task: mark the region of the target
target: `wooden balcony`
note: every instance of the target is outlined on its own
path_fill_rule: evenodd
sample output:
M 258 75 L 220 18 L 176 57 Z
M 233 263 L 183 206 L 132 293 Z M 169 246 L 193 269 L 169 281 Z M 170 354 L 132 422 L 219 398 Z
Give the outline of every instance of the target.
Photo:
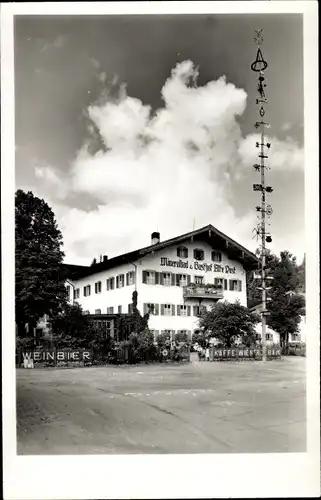
M 222 286 L 208 284 L 204 285 L 192 284 L 183 288 L 183 298 L 197 298 L 201 299 L 205 298 L 216 299 L 223 299 L 224 294 Z

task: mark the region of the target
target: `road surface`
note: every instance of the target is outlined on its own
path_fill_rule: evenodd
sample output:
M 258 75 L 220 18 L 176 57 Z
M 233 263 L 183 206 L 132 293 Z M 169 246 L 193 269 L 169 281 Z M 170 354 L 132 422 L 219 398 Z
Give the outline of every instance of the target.
M 17 454 L 60 454 L 209 453 L 304 452 L 306 447 L 305 358 L 291 357 L 265 363 L 248 361 L 236 362 L 195 362 L 178 365 L 109 366 L 68 369 L 17 369 Z

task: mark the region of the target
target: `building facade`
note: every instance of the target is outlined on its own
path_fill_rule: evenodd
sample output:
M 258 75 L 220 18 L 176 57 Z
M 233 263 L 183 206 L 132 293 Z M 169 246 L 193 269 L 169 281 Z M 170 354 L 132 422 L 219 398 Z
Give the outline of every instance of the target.
M 159 333 L 169 333 L 172 337 L 179 332 L 186 332 L 189 338 L 198 327 L 200 310 L 209 309 L 215 302 L 225 300 L 232 302 L 239 300 L 242 305 L 247 306 L 246 289 L 246 271 L 257 268 L 258 261 L 256 256 L 210 225 L 200 229 L 172 239 L 161 242 L 159 233 L 153 233 L 151 243 L 148 247 L 110 259 L 105 256 L 101 262 L 86 266 L 66 266 L 69 271 L 67 285 L 70 302 L 78 302 L 87 314 L 103 315 L 124 314 L 131 312 L 132 302 L 132 295 L 135 289 L 138 294 L 138 308 L 142 314 L 150 312 L 149 327 L 156 338 Z

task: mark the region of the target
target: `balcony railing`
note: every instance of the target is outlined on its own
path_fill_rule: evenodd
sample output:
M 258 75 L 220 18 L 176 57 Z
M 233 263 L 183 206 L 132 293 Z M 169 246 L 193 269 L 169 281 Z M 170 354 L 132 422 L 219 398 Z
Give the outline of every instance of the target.
M 183 290 L 183 298 L 205 298 L 222 299 L 224 295 L 223 291 L 223 287 L 219 285 L 203 284 L 205 285 L 199 284 L 191 284 L 184 287 Z

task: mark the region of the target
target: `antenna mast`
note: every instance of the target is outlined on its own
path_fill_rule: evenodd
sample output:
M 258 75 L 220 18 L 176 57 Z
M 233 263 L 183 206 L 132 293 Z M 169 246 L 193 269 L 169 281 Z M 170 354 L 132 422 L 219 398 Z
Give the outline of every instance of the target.
M 271 143 L 266 142 L 265 128 L 270 128 L 270 125 L 264 121 L 265 112 L 265 108 L 268 103 L 265 91 L 266 87 L 264 73 L 268 65 L 264 58 L 260 47 L 263 42 L 263 29 L 257 30 L 254 40 L 257 45 L 257 50 L 256 59 L 251 65 L 251 69 L 258 74 L 257 79 L 257 89 L 258 95 L 256 99 L 260 118 L 255 124 L 255 128 L 260 130 L 260 142 L 256 142 L 256 148 L 259 148 L 258 158 L 260 162 L 253 165 L 255 171 L 260 173 L 260 184 L 253 184 L 253 191 L 261 191 L 261 206 L 255 206 L 258 213 L 259 222 L 254 230 L 256 237 L 261 239 L 260 273 L 259 277 L 262 286 L 257 288 L 262 290 L 262 310 L 261 314 L 262 328 L 262 361 L 266 361 L 267 357 L 266 340 L 266 317 L 268 313 L 266 309 L 267 297 L 267 291 L 269 288 L 267 285 L 268 278 L 266 274 L 266 243 L 270 243 L 272 240 L 270 233 L 266 232 L 266 225 L 271 225 L 266 221 L 266 217 L 269 218 L 273 212 L 271 205 L 266 204 L 266 194 L 273 191 L 272 187 L 265 184 L 265 170 L 270 168 L 264 163 L 268 158 L 265 148 L 270 149 Z

